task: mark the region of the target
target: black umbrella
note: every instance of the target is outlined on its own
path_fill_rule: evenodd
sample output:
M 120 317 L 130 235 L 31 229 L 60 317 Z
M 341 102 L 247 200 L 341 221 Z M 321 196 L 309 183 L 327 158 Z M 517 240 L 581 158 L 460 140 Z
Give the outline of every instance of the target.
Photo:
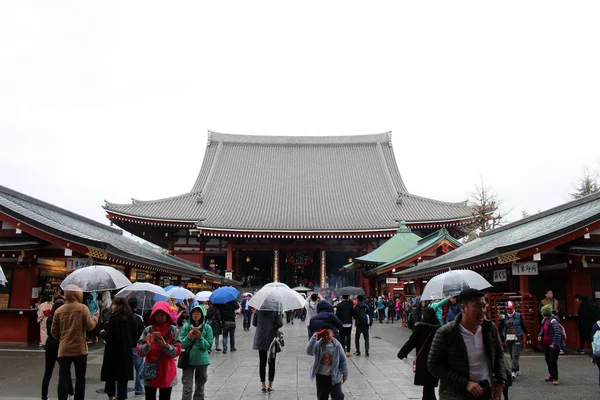
M 361 295 L 365 295 L 365 291 L 361 288 L 352 286 L 348 286 L 340 289 L 339 292 L 340 295 L 345 295 L 354 296 Z

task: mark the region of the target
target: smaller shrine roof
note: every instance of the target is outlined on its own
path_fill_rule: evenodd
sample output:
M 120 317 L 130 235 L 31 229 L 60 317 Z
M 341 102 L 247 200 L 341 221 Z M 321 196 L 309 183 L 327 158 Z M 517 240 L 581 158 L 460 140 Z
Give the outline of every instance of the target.
M 574 201 L 569 202 L 496 229 L 482 233 L 480 237 L 451 252 L 430 261 L 424 262 L 412 268 L 396 273 L 397 276 L 410 276 L 418 274 L 433 273 L 453 267 L 458 267 L 496 259 L 501 256 L 534 247 L 561 237 L 596 222 L 600 221 L 600 192 Z
M 188 276 L 203 276 L 216 279 L 227 284 L 237 284 L 237 282 L 230 280 L 199 267 L 197 264 L 159 252 L 149 246 L 145 246 L 124 236 L 122 231 L 21 193 L 0 185 L 0 211 L 23 223 L 32 225 L 45 232 L 60 238 L 106 251 L 112 255 L 143 264 L 159 267 Z
M 368 254 L 355 258 L 355 262 L 358 261 L 365 263 L 384 264 L 398 258 L 398 257 L 416 247 L 421 237 L 413 233 L 410 228 L 409 229 L 403 221 L 398 231 L 398 232 L 379 247 Z

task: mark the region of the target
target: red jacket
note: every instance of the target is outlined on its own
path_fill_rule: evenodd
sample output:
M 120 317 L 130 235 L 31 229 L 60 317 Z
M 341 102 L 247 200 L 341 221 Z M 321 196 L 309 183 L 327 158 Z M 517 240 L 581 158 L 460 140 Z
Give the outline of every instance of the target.
M 176 378 L 177 372 L 175 358 L 180 355 L 182 344 L 179 336 L 179 332 L 171 319 L 169 305 L 166 301 L 156 302 L 152 310 L 150 318 L 150 325 L 145 328 L 137 344 L 137 352 L 140 357 L 145 357 L 144 363 L 155 363 L 161 351 L 160 347 L 156 344 L 150 345 L 146 343 L 147 336 L 156 331 L 160 331 L 162 335 L 166 340 L 167 344 L 164 348 L 157 369 L 156 377 L 149 381 L 144 381 L 144 384 L 153 388 L 165 388 L 175 386 L 177 382 Z M 164 324 L 158 325 L 154 317 L 157 311 L 164 311 L 167 315 L 167 320 Z

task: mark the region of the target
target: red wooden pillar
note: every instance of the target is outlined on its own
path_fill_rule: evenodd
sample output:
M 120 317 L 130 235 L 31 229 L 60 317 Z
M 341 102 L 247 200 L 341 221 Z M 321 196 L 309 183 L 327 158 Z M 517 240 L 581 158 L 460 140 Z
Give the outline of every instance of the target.
M 422 281 L 419 279 L 415 279 L 415 291 L 416 295 L 421 295 L 423 288 Z
M 519 278 L 519 290 L 521 295 L 529 294 L 529 277 L 526 275 L 520 275 Z
M 236 251 L 235 254 L 235 274 L 238 276 L 240 276 L 240 255 L 239 251 Z
M 231 272 L 233 268 L 233 246 L 230 240 L 227 243 L 227 251 L 226 270 L 227 272 Z
M 319 281 L 321 289 L 325 289 L 327 284 L 326 281 L 326 251 L 321 249 L 320 254 L 320 268 Z
M 275 282 L 279 282 L 279 250 L 274 250 L 273 263 L 273 281 Z

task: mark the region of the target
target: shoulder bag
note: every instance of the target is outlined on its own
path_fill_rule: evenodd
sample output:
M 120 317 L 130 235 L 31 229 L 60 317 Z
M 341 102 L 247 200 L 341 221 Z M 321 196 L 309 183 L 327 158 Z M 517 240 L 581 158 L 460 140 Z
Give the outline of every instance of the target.
M 417 365 L 417 360 L 420 354 L 425 346 L 429 340 L 432 334 L 432 332 L 430 332 L 426 340 L 417 354 L 414 360 L 413 361 L 413 373 L 416 373 Z

